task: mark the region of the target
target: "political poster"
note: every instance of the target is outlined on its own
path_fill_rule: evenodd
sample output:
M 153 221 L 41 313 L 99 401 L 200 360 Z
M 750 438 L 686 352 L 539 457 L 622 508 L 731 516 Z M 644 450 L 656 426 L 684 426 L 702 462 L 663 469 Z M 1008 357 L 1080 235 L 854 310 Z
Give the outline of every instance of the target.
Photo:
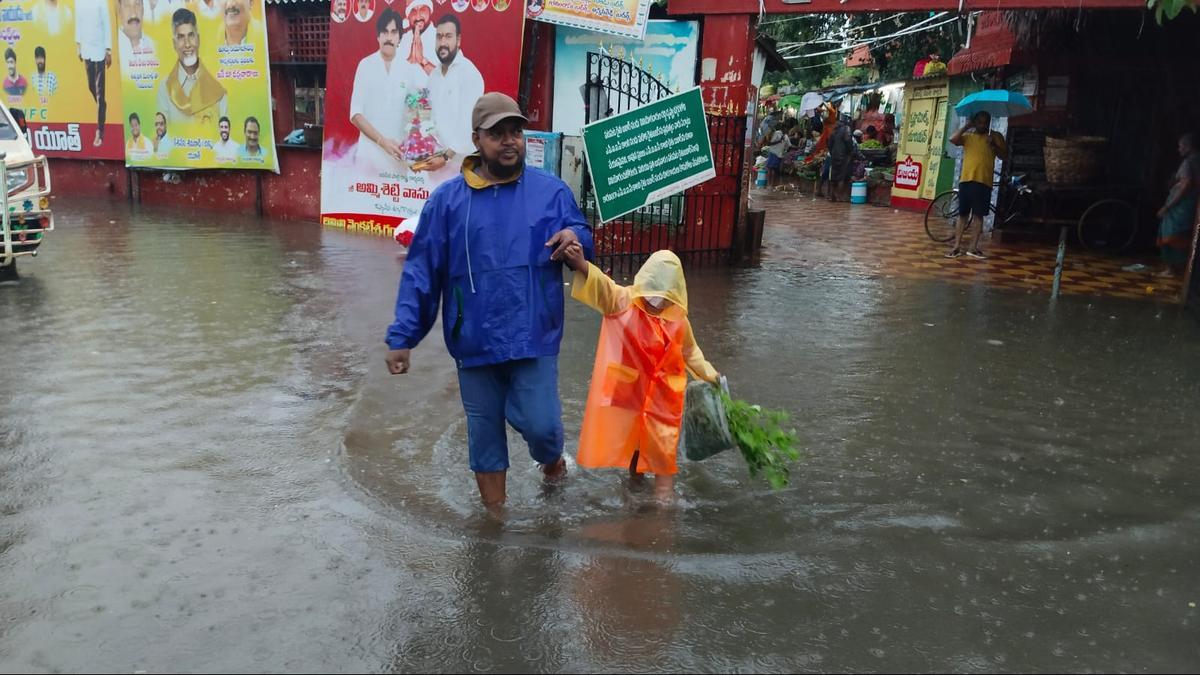
M 485 92 L 502 92 L 516 98 L 519 83 L 524 15 L 522 0 L 393 0 L 332 0 L 323 151 L 321 209 L 323 226 L 391 235 L 399 228 L 398 240 L 407 244 L 423 205 L 438 185 L 459 174 L 464 157 L 473 153 L 471 114 L 474 103 Z
M 264 0 L 116 0 L 120 67 L 126 166 L 171 169 L 260 169 L 278 171 L 271 112 L 270 80 Z
M 4 53 L 3 103 L 7 106 L 24 114 L 35 153 L 53 157 L 85 159 L 119 159 L 123 157 L 121 122 L 120 70 L 117 54 L 116 0 L 0 0 L 0 45 Z

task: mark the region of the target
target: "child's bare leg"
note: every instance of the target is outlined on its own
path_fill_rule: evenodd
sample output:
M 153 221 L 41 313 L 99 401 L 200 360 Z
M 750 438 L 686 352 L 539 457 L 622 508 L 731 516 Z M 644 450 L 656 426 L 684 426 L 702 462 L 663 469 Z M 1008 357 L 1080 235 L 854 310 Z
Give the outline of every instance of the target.
M 642 474 L 637 471 L 637 466 L 639 458 L 640 451 L 634 451 L 631 462 L 629 467 L 630 477 L 638 477 Z
M 656 501 L 664 505 L 668 505 L 674 502 L 674 476 L 666 474 L 655 474 L 655 479 L 654 492 Z

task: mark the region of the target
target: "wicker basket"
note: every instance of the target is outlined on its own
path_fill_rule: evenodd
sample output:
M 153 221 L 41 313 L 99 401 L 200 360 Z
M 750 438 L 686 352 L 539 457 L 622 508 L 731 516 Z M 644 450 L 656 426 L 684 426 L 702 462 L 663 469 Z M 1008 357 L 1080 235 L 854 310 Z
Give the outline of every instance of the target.
M 1089 184 L 1103 178 L 1105 166 L 1104 162 L 1108 141 L 1107 137 L 1087 136 L 1075 136 L 1058 138 L 1049 136 L 1045 139 L 1044 156 L 1046 179 L 1050 184 L 1069 185 Z

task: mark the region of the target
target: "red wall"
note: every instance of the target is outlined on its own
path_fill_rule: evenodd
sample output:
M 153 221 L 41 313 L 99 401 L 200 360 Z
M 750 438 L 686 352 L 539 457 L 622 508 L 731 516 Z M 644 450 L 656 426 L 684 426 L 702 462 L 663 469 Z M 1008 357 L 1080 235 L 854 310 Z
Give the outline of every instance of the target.
M 173 172 L 181 178 L 177 185 L 163 180 L 165 173 L 157 171 L 128 171 L 122 162 L 50 159 L 51 180 L 54 196 L 128 198 L 131 178 L 140 192 L 141 203 L 176 207 L 236 211 L 255 211 L 261 182 L 263 215 L 282 219 L 318 221 L 320 209 L 320 151 L 279 147 L 280 175 L 267 172 L 210 170 Z

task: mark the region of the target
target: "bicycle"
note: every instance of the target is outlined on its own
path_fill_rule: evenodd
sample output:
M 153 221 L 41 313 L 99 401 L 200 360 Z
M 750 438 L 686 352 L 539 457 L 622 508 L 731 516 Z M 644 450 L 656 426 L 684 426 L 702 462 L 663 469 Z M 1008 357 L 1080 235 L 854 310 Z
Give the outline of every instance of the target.
M 1024 183 L 1024 175 L 1012 175 L 1009 180 L 1007 187 L 1000 181 L 994 182 L 992 187 L 1001 187 L 997 204 L 989 204 L 989 213 L 996 215 L 996 225 L 1004 225 L 1031 216 L 1037 211 L 1036 197 L 1033 189 Z M 938 194 L 927 208 L 924 219 L 925 231 L 933 241 L 943 243 L 951 241 L 955 236 L 959 213 L 958 188 Z
M 998 205 L 989 205 L 989 213 L 996 214 L 998 227 L 1020 220 L 1041 225 L 1074 228 L 1078 240 L 1086 250 L 1119 254 L 1129 248 L 1135 239 L 1139 228 L 1137 208 L 1128 200 L 1110 196 L 1119 192 L 1118 186 L 1041 186 L 1036 192 L 1024 182 L 1024 175 L 1013 175 L 1006 186 L 997 181 L 992 185 L 1001 187 Z M 943 244 L 953 239 L 957 225 L 959 204 L 956 189 L 939 194 L 926 210 L 925 227 L 928 237 Z M 1073 217 L 1060 217 L 1064 211 Z

